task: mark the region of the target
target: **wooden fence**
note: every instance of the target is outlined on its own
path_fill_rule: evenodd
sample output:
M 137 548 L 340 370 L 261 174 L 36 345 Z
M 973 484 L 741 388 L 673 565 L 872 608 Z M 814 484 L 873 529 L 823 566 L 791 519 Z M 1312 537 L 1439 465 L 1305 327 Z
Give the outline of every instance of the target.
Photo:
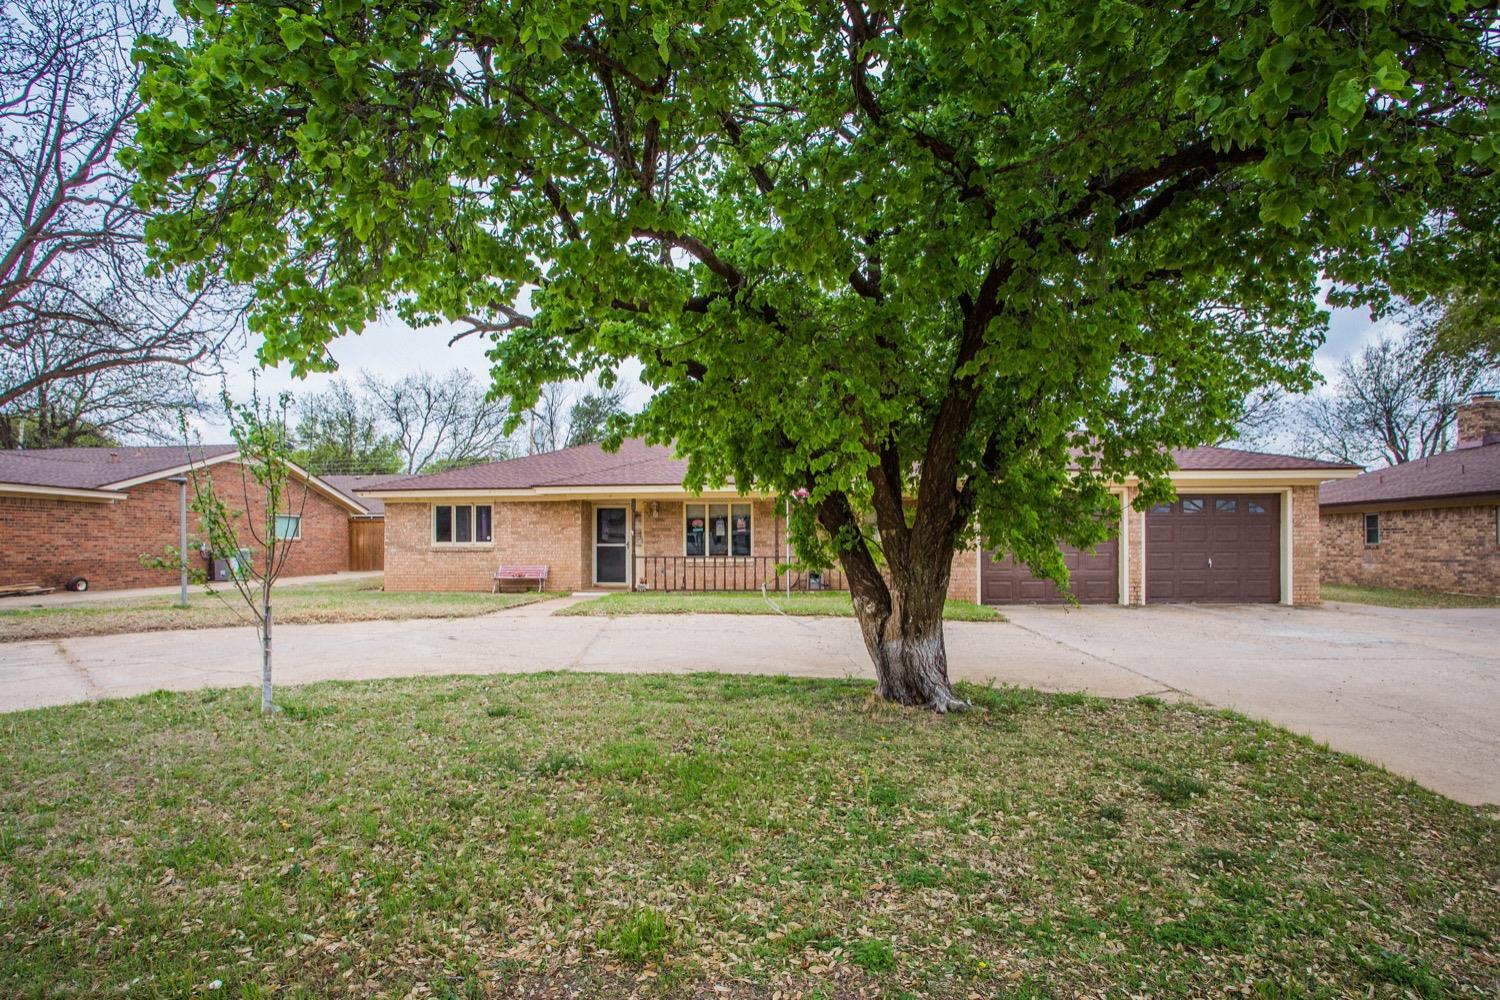
M 383 570 L 384 531 L 384 519 L 353 520 L 349 520 L 349 559 L 350 569 L 356 571 Z

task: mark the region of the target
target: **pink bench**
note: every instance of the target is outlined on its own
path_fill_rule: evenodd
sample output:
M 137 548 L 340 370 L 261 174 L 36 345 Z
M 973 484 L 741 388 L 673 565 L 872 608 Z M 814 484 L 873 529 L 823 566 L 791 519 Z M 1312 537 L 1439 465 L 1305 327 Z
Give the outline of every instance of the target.
M 535 581 L 539 593 L 542 589 L 548 577 L 549 566 L 544 565 L 502 565 L 495 571 L 492 592 L 498 593 L 502 583 Z

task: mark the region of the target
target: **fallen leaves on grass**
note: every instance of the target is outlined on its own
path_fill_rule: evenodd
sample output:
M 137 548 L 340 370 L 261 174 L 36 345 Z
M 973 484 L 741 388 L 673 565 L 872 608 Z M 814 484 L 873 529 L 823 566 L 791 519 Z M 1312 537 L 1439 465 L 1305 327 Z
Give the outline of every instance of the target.
M 227 996 L 777 997 L 1223 995 L 1257 985 L 1283 996 L 1495 995 L 1500 986 L 1500 830 L 1484 815 L 1273 727 L 1183 706 L 965 688 L 976 710 L 945 718 L 869 702 L 867 683 L 711 675 L 609 677 L 571 674 L 399 680 L 300 687 L 291 712 L 263 721 L 249 691 L 177 693 L 0 717 L 0 888 L 0 993 L 192 995 L 219 980 Z

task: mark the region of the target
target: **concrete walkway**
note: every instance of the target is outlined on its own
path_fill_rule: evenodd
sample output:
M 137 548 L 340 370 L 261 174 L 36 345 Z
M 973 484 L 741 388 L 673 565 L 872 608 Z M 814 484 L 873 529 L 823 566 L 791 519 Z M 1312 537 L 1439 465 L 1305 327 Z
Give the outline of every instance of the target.
M 949 623 L 946 636 L 954 678 L 1123 697 L 1150 694 L 1236 708 L 1366 757 L 1464 802 L 1500 803 L 1500 610 L 1413 611 L 1338 605 L 1313 610 L 1275 607 L 1011 608 L 1009 623 Z M 785 673 L 803 676 L 873 676 L 852 619 L 711 615 L 598 618 L 553 616 L 565 598 L 475 618 L 284 626 L 277 631 L 276 675 L 279 684 L 395 676 L 519 672 L 558 669 L 610 672 L 676 672 Z M 252 630 L 243 627 L 0 644 L 0 711 L 173 689 L 257 684 L 258 654 Z

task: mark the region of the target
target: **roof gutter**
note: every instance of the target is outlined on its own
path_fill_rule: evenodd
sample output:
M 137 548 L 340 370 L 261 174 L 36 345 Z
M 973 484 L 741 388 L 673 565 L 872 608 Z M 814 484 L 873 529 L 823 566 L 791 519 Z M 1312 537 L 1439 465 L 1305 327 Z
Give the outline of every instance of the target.
M 458 487 L 415 489 L 371 489 L 354 491 L 360 496 L 375 498 L 386 502 L 475 497 L 510 499 L 558 500 L 597 497 L 683 496 L 717 498 L 736 497 L 770 499 L 774 494 L 719 489 L 692 493 L 679 485 L 659 484 L 600 484 L 587 486 L 546 486 L 519 488 Z M 1180 488 L 1196 488 L 1219 487 L 1241 489 L 1250 486 L 1314 486 L 1330 480 L 1351 479 L 1363 473 L 1357 466 L 1304 469 L 1176 470 L 1170 474 L 1171 481 Z M 1115 486 L 1136 486 L 1139 481 L 1137 477 L 1127 477 Z
M 1425 506 L 1488 506 L 1500 501 L 1500 490 L 1487 490 L 1455 493 L 1369 498 L 1355 500 L 1319 501 L 1320 509 L 1347 510 L 1379 508 L 1383 509 Z
M 235 449 L 207 458 L 110 484 L 100 488 L 106 490 L 118 490 L 191 472 L 238 459 L 240 455 Z M 356 500 L 317 477 L 312 475 L 295 463 L 288 462 L 287 466 L 296 476 L 311 488 L 337 503 L 356 516 L 376 516 Z
M 128 498 L 128 493 L 99 489 L 72 488 L 10 483 L 0 483 L 0 495 L 27 498 L 44 498 L 73 500 L 91 502 L 117 502 Z

